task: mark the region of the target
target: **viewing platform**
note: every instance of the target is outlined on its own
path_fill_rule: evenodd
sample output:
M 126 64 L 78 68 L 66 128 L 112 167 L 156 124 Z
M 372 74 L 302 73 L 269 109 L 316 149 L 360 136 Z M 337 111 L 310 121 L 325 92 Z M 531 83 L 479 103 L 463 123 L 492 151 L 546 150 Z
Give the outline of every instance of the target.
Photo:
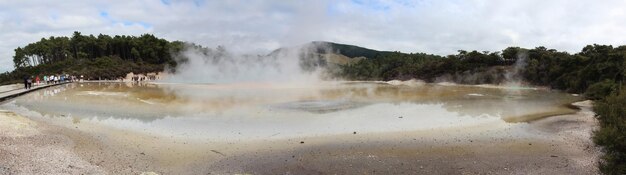
M 27 89 L 23 88 L 23 84 L 19 84 L 22 85 L 21 88 L 17 88 L 12 89 L 8 90 L 0 91 L 0 102 L 3 102 L 9 99 L 11 99 L 37 90 L 46 88 L 50 87 L 65 84 L 70 83 L 72 82 L 65 82 L 61 83 L 52 84 L 48 84 L 36 85 L 38 86 L 33 85 L 33 87 L 29 89 Z M 15 86 L 17 87 L 17 85 L 13 85 Z

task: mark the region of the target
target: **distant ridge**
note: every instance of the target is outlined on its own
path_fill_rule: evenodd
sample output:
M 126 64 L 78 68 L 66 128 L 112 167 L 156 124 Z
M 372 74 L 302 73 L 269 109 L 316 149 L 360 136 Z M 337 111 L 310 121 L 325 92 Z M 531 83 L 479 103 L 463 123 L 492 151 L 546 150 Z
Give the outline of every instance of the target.
M 305 48 L 313 50 L 316 54 L 333 54 L 342 55 L 351 58 L 363 57 L 372 59 L 377 57 L 383 54 L 393 53 L 389 51 L 380 51 L 353 45 L 343 44 L 325 41 L 313 41 L 303 45 L 301 48 Z M 267 55 L 274 55 L 278 53 L 283 50 L 284 50 L 289 48 L 280 48 L 273 51 Z
M 308 44 L 311 44 L 309 45 L 323 46 L 327 47 L 331 49 L 333 53 L 338 54 L 339 54 L 352 58 L 358 57 L 375 58 L 381 54 L 390 53 L 392 52 L 387 51 L 380 51 L 362 47 L 353 45 L 343 44 L 331 42 L 323 41 L 314 41 Z M 318 52 L 323 52 L 325 51 L 323 47 L 318 47 Z

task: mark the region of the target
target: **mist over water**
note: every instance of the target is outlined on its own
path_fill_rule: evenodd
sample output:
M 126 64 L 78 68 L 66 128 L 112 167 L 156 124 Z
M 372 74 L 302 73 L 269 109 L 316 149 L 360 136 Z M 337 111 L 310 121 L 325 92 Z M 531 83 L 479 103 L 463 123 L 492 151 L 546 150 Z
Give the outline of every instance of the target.
M 313 83 L 319 81 L 324 70 L 319 65 L 327 59 L 322 55 L 316 54 L 317 49 L 324 49 L 324 46 L 316 44 L 310 44 L 278 49 L 266 55 L 254 55 L 233 53 L 221 46 L 214 49 L 188 44 L 182 52 L 175 56 L 178 65 L 164 80 L 164 82 L 177 83 L 241 83 L 245 82 L 266 83 Z

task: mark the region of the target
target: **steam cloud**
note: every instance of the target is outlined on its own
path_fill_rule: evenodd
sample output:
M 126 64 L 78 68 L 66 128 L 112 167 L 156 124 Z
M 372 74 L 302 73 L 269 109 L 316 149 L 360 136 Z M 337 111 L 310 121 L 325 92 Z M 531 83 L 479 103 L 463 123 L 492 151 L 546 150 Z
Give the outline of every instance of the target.
M 517 56 L 516 62 L 514 63 L 513 68 L 511 71 L 507 71 L 505 75 L 506 80 L 505 85 L 510 86 L 514 86 L 518 87 L 522 85 L 523 79 L 522 74 L 525 68 L 526 68 L 528 55 L 527 51 L 518 51 Z
M 175 57 L 178 64 L 174 71 L 168 72 L 170 74 L 163 81 L 177 83 L 228 83 L 251 82 L 262 82 L 267 83 L 271 82 L 290 83 L 296 83 L 315 82 L 320 80 L 325 70 L 323 67 L 328 58 L 323 54 L 318 54 L 320 50 L 328 50 L 328 47 L 314 43 L 291 48 L 281 48 L 267 55 L 254 55 L 238 54 L 230 52 L 225 48 L 219 45 L 216 49 L 207 48 L 191 44 L 187 44 L 184 50 Z

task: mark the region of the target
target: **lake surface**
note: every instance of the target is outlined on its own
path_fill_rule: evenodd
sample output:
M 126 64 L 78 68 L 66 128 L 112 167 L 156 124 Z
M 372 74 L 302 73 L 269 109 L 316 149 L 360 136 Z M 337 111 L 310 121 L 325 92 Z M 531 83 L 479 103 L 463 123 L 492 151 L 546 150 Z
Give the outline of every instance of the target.
M 70 127 L 74 124 L 85 123 L 160 136 L 218 140 L 237 140 L 274 139 L 359 133 L 375 133 L 459 128 L 477 126 L 510 125 L 552 115 L 571 113 L 577 111 L 565 106 L 580 99 L 569 94 L 545 89 L 487 86 L 473 86 L 442 84 L 427 84 L 416 82 L 323 82 L 307 84 L 245 83 L 231 84 L 99 83 L 76 83 L 63 85 L 31 93 L 4 104 L 0 108 L 58 123 Z

